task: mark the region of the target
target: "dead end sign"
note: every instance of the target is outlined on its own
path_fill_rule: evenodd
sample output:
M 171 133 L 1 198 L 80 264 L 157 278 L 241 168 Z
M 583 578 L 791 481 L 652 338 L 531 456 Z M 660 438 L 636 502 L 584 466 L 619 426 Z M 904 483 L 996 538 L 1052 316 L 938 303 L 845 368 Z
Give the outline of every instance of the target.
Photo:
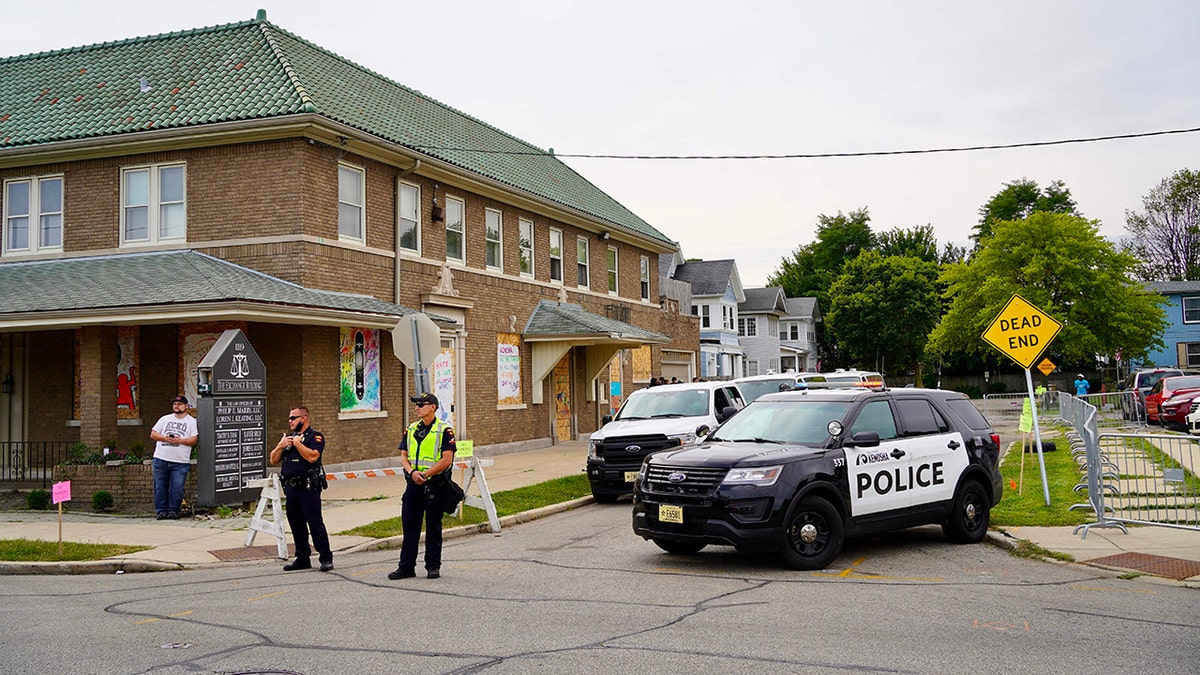
M 1061 330 L 1062 324 L 1018 295 L 1014 295 L 986 329 L 982 337 L 988 343 L 1011 358 L 1024 368 L 1029 369 L 1037 358 Z

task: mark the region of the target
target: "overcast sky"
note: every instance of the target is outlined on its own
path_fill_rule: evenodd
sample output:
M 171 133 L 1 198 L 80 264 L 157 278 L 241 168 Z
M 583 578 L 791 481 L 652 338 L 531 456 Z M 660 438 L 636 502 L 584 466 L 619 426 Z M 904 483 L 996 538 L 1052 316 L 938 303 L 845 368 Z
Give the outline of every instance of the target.
M 1200 4 L 1188 1 L 823 2 L 775 1 L 538 0 L 405 2 L 397 0 L 194 2 L 0 0 L 0 57 L 248 20 L 264 7 L 271 23 L 540 147 L 563 154 L 700 155 L 851 153 L 1036 142 L 1200 127 L 1200 58 L 1195 50 Z M 1126 210 L 1140 210 L 1143 195 L 1180 168 L 1200 169 L 1200 132 L 1064 146 L 892 157 L 760 160 L 691 160 L 564 159 L 570 166 L 680 244 L 688 258 L 735 258 L 745 287 L 762 286 L 784 256 L 814 238 L 817 216 L 867 207 L 875 232 L 931 224 L 939 242 L 966 243 L 980 206 L 1012 179 L 1064 180 L 1085 216 L 1100 221 L 1104 236 L 1123 237 Z

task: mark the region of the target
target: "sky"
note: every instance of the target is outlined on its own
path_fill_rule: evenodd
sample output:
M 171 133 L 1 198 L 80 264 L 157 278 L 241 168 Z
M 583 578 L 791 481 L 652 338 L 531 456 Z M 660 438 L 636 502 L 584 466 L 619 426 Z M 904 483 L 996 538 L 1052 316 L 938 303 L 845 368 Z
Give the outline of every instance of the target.
M 261 7 L 273 24 L 531 143 L 562 154 L 653 155 L 760 155 L 883 152 L 1054 141 L 1200 127 L 1200 59 L 1195 50 L 1200 4 L 1184 0 L 1092 1 L 1016 0 L 982 3 L 925 0 L 860 2 L 659 0 L 359 1 L 264 0 L 173 3 L 134 1 L 0 0 L 0 58 L 252 19 Z M 814 238 L 819 216 L 867 208 L 875 233 L 930 224 L 939 243 L 967 244 L 980 207 L 1012 180 L 1064 181 L 1085 217 L 1099 221 L 1100 233 L 1116 242 L 1125 235 L 1126 211 L 1141 211 L 1143 197 L 1164 179 L 1182 168 L 1200 169 L 1200 132 L 1122 140 L 1028 148 L 912 155 L 800 159 L 686 160 L 562 158 L 568 165 L 676 242 L 686 258 L 735 259 L 744 287 L 762 287 L 784 258 Z

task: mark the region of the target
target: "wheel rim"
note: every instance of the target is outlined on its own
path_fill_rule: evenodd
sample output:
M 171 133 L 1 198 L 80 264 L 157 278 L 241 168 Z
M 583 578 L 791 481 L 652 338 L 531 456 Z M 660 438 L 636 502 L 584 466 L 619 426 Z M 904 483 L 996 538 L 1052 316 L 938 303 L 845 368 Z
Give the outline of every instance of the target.
M 965 529 L 969 532 L 976 532 L 981 525 L 983 511 L 976 494 L 972 492 L 967 495 L 964 501 L 964 506 L 962 514 L 962 521 Z
M 819 513 L 808 511 L 797 515 L 788 531 L 789 544 L 793 550 L 801 556 L 810 557 L 818 555 L 830 545 L 830 530 L 828 521 Z

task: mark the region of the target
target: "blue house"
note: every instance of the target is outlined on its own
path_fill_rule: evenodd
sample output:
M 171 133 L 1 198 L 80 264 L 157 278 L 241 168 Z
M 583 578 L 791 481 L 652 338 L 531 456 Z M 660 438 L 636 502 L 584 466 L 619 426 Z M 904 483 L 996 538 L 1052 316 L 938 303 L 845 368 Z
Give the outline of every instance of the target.
M 1168 325 L 1161 338 L 1166 347 L 1160 351 L 1151 352 L 1148 356 L 1147 363 L 1155 365 L 1200 368 L 1200 281 L 1166 281 L 1145 283 L 1147 288 L 1166 297 L 1168 304 L 1166 308 Z

